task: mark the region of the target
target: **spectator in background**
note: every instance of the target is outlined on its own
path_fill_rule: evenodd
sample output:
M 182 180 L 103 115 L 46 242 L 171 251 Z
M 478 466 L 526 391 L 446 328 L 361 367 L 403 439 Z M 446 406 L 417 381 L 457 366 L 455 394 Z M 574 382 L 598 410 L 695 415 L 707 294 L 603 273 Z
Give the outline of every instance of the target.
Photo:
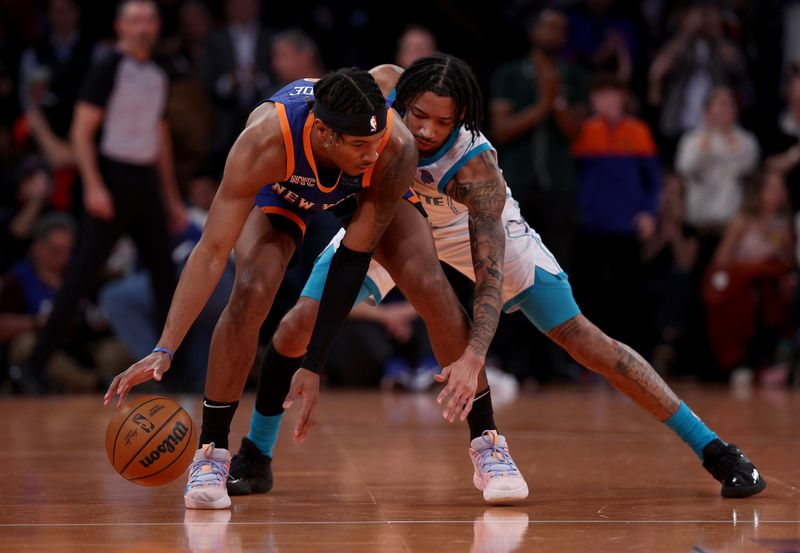
M 20 65 L 19 91 L 21 105 L 27 110 L 33 106 L 43 110 L 55 134 L 62 139 L 67 139 L 72 119 L 74 104 L 78 95 L 79 88 L 91 64 L 93 48 L 93 42 L 80 32 L 80 9 L 74 0 L 48 0 L 47 5 L 47 27 L 45 35 L 23 53 Z M 32 96 L 31 80 L 32 72 L 41 71 L 44 67 L 49 74 L 49 87 L 46 95 Z
M 712 90 L 721 86 L 726 86 L 733 90 L 741 91 L 745 80 L 745 65 L 740 46 L 724 37 L 721 12 L 718 7 L 706 2 L 697 2 L 685 10 L 677 35 L 660 50 L 651 64 L 649 73 L 648 98 L 649 105 L 660 108 L 660 133 L 667 139 L 663 149 L 670 159 L 676 141 L 681 134 L 697 127 L 703 122 L 705 102 Z
M 52 306 L 52 300 L 61 285 L 73 248 L 77 228 L 72 218 L 65 214 L 51 213 L 41 218 L 37 223 L 33 241 L 27 256 L 14 265 L 3 277 L 0 286 L 0 345 L 7 348 L 8 358 L 12 368 L 12 378 L 18 377 L 19 366 L 30 354 L 36 341 L 36 332 L 45 321 Z M 95 389 L 98 381 L 95 375 L 81 367 L 80 363 L 69 352 L 59 351 L 49 361 L 45 369 L 52 385 L 58 386 L 70 391 L 91 391 Z
M 786 109 L 778 121 L 778 132 L 774 143 L 770 144 L 771 150 L 767 162 L 769 169 L 781 173 L 784 177 L 789 193 L 791 209 L 796 214 L 800 209 L 800 61 L 793 63 L 787 87 Z
M 76 105 L 71 137 L 82 178 L 87 215 L 83 225 L 77 256 L 54 302 L 53 309 L 39 336 L 35 351 L 24 368 L 20 384 L 24 391 L 34 393 L 42 388 L 43 370 L 51 354 L 63 344 L 68 336 L 68 322 L 75 312 L 81 299 L 90 292 L 115 243 L 126 231 L 133 238 L 140 254 L 150 270 L 159 318 L 164 321 L 175 286 L 175 272 L 169 246 L 168 219 L 176 230 L 184 227 L 187 216 L 176 190 L 168 126 L 163 118 L 168 89 L 167 75 L 149 58 L 158 36 L 159 18 L 157 7 L 152 0 L 125 0 L 119 5 L 115 24 L 119 37 L 117 50 L 92 68 L 83 87 Z M 99 144 L 95 138 L 101 130 Z
M 397 297 L 392 297 L 375 306 L 362 303 L 353 307 L 332 348 L 326 372 L 332 385 L 377 387 L 379 385 L 385 389 L 425 390 L 435 383 L 434 376 L 441 370 L 434 358 L 424 325 L 413 307 L 398 292 Z
M 205 4 L 198 0 L 190 0 L 179 6 L 178 17 L 179 28 L 176 36 L 166 41 L 164 48 L 168 61 L 171 83 L 166 112 L 169 124 L 174 151 L 176 177 L 181 191 L 186 191 L 193 176 L 207 163 L 214 134 L 214 112 L 211 100 L 200 78 L 200 70 L 205 52 L 206 41 L 211 30 L 211 17 Z
M 792 294 L 792 272 L 795 268 L 792 224 L 784 182 L 780 173 L 768 170 L 753 181 L 741 214 L 727 226 L 724 237 L 716 252 L 704 285 L 704 298 L 707 305 L 710 343 L 720 367 L 729 371 L 743 364 L 755 370 L 764 368 L 772 362 L 777 342 L 790 333 L 790 305 Z
M 637 47 L 634 24 L 628 17 L 618 12 L 615 0 L 589 0 L 582 6 L 570 12 L 569 25 L 571 31 L 568 38 L 567 53 L 568 57 L 592 73 L 611 72 L 623 82 L 629 83 L 633 74 Z
M 679 142 L 675 167 L 686 183 L 686 222 L 695 228 L 700 238 L 700 249 L 697 268 L 701 273 L 705 271 L 726 226 L 735 217 L 741 206 L 745 178 L 755 170 L 759 157 L 759 149 L 755 137 L 737 124 L 737 106 L 732 90 L 724 86 L 712 89 L 704 104 L 704 123 L 683 135 Z
M 491 129 L 495 144 L 501 146 L 499 160 L 505 176 L 526 219 L 541 235 L 566 272 L 572 267 L 574 239 L 574 215 L 577 179 L 573 160 L 570 153 L 570 142 L 578 133 L 585 111 L 586 90 L 582 71 L 558 57 L 567 40 L 567 18 L 562 12 L 550 8 L 539 13 L 528 27 L 531 50 L 525 58 L 502 65 L 494 76 L 490 106 Z
M 25 152 L 40 155 L 51 170 L 53 185 L 49 191 L 49 201 L 56 210 L 76 212 L 77 210 L 74 200 L 75 190 L 78 174 L 74 156 L 66 135 L 58 135 L 51 122 L 51 113 L 47 107 L 51 95 L 51 79 L 50 70 L 43 65 L 32 69 L 27 75 L 28 104 L 26 110 L 17 121 L 14 128 L 15 149 L 19 152 Z
M 500 166 L 524 217 L 539 233 L 566 272 L 573 273 L 577 176 L 574 162 L 569 149 L 571 141 L 577 133 L 585 113 L 586 93 L 584 74 L 578 67 L 563 60 L 560 55 L 567 41 L 568 25 L 566 16 L 560 10 L 544 9 L 526 23 L 530 49 L 525 57 L 500 66 L 494 74 L 489 102 L 491 135 L 498 149 Z M 532 342 L 530 332 L 521 333 L 524 326 L 509 324 L 506 338 L 511 343 L 531 345 L 537 353 L 535 367 L 536 378 L 562 377 L 575 372 L 572 361 L 563 351 L 541 335 L 536 334 Z M 523 361 L 521 365 L 531 371 L 531 364 Z
M 656 229 L 656 211 L 660 185 L 659 160 L 652 135 L 646 123 L 627 114 L 628 90 L 624 82 L 612 74 L 598 74 L 591 80 L 590 97 L 593 115 L 583 123 L 571 150 L 578 163 L 579 185 L 578 197 L 580 240 L 580 254 L 576 262 L 576 289 L 585 313 L 614 336 L 638 350 L 643 348 L 641 301 L 636 300 L 641 297 L 641 244 L 651 239 Z M 630 298 L 622 310 L 618 301 L 620 297 Z
M 31 158 L 21 166 L 19 180 L 16 186 L 15 200 L 7 205 L 0 208 L 0 272 L 4 271 L 14 263 L 24 257 L 33 237 L 33 229 L 40 216 L 51 209 L 50 200 L 52 185 L 50 175 L 35 158 Z
M 270 70 L 269 52 L 270 34 L 259 22 L 260 3 L 256 0 L 225 0 L 226 25 L 208 36 L 201 72 L 204 83 L 213 101 L 216 126 L 212 151 L 222 164 L 230 147 L 244 126 L 247 116 L 258 101 L 267 97 L 274 86 Z
M 277 33 L 271 40 L 271 66 L 276 82 L 274 87 L 276 91 L 291 82 L 305 78 L 319 78 L 324 75 L 325 71 L 318 47 L 312 38 L 302 30 L 294 28 Z
M 431 31 L 427 28 L 418 24 L 411 24 L 403 31 L 398 40 L 397 48 L 395 58 L 395 63 L 404 69 L 408 67 L 419 58 L 432 55 L 437 51 L 437 42 Z
M 680 362 L 679 356 L 685 343 L 692 303 L 695 299 L 692 277 L 698 250 L 698 240 L 684 222 L 685 202 L 683 181 L 676 174 L 670 172 L 663 176 L 656 229 L 652 237 L 643 243 L 642 254 L 645 276 L 645 290 L 647 294 L 647 309 L 655 315 L 654 346 L 651 361 L 658 374 L 666 375 L 672 372 Z

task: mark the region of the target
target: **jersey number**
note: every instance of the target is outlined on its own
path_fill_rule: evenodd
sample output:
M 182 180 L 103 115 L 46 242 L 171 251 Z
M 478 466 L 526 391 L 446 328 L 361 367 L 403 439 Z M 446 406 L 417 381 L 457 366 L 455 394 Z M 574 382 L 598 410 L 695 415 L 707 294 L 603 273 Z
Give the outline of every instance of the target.
M 289 96 L 305 95 L 313 95 L 313 86 L 296 86 L 292 88 L 294 88 L 294 92 L 290 93 L 289 92 Z

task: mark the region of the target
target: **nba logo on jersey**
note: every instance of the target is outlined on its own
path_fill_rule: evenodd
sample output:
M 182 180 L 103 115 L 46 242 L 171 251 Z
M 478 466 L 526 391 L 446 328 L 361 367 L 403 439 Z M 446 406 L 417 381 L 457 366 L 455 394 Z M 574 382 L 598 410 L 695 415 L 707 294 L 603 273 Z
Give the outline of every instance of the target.
M 377 120 L 375 115 L 373 115 L 370 120 L 371 133 L 377 131 Z

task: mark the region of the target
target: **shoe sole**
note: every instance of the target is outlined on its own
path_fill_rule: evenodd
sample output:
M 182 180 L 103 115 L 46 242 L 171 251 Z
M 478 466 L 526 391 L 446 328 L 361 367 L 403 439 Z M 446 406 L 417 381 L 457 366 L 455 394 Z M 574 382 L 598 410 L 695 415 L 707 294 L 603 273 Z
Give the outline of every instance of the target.
M 757 485 L 742 487 L 733 487 L 727 488 L 723 487 L 721 491 L 721 495 L 726 498 L 746 498 L 757 494 L 764 490 L 767 484 L 765 480 L 762 477 Z
M 491 505 L 510 505 L 518 503 L 527 498 L 529 494 L 529 490 L 526 482 L 518 488 L 510 490 L 487 490 L 482 480 L 477 473 L 473 473 L 473 484 L 478 490 L 482 491 L 485 502 Z
M 494 505 L 510 505 L 518 503 L 528 498 L 529 492 L 527 485 L 524 485 L 519 488 L 512 490 L 484 490 L 483 497 L 487 504 Z
M 226 495 L 213 502 L 201 501 L 185 496 L 184 497 L 186 508 L 191 509 L 211 510 L 220 509 L 225 509 L 231 507 L 231 501 L 230 496 L 226 494 Z

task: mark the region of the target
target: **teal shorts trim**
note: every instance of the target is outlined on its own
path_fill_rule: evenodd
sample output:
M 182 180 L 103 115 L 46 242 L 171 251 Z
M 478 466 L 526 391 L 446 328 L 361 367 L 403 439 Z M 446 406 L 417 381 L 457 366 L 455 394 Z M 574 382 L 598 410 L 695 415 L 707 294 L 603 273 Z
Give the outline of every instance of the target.
M 546 333 L 563 323 L 580 314 L 580 310 L 574 299 L 567 274 L 563 272 L 554 275 L 537 266 L 533 285 L 504 304 L 503 309 L 507 312 L 520 310 L 541 332 Z

